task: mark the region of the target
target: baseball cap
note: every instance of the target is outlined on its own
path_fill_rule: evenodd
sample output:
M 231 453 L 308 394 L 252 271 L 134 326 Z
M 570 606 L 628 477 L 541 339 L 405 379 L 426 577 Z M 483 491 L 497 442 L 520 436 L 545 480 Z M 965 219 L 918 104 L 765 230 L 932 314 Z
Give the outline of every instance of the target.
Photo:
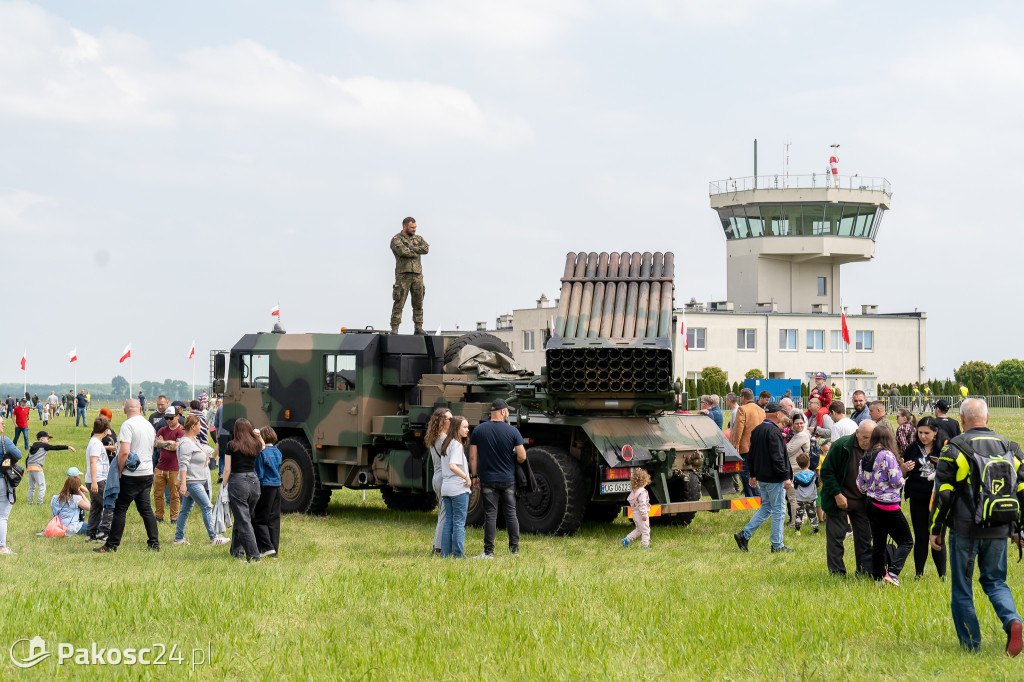
M 82 472 L 76 467 L 72 466 L 67 471 L 67 476 L 71 477 L 72 476 L 81 476 Z
M 945 412 L 949 410 L 950 406 L 948 402 L 944 399 L 940 399 L 935 402 L 935 407 Z
M 825 373 L 823 372 L 817 372 L 814 376 L 815 379 L 825 379 L 827 378 Z
M 164 415 L 164 417 L 167 418 L 177 416 L 177 412 L 173 407 L 169 407 L 165 410 Z
M 46 431 L 45 430 L 37 432 L 36 437 L 37 440 L 46 437 L 46 438 L 53 437 Z
M 766 414 L 776 413 L 784 411 L 783 406 L 778 402 L 772 401 L 767 404 L 764 410 Z
M 504 409 L 510 409 L 506 401 L 502 399 L 495 399 L 491 404 L 490 411 L 496 411 Z

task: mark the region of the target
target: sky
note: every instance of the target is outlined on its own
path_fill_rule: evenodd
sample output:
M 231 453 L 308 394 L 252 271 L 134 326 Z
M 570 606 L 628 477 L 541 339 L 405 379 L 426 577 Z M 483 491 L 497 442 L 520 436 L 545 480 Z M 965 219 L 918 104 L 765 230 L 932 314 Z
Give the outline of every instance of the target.
M 1024 5 L 1015 2 L 847 3 L 812 0 L 593 0 L 409 0 L 357 0 L 292 3 L 253 1 L 150 3 L 95 0 L 88 3 L 0 2 L 0 237 L 3 241 L 6 325 L 0 340 L 0 382 L 20 381 L 19 359 L 27 350 L 29 382 L 71 381 L 70 349 L 77 348 L 79 381 L 105 381 L 128 370 L 117 359 L 131 342 L 134 380 L 191 379 L 188 349 L 196 340 L 199 377 L 206 377 L 209 350 L 229 348 L 242 334 L 271 328 L 276 303 L 289 332 L 335 332 L 341 327 L 388 327 L 394 260 L 387 244 L 410 215 L 432 248 L 425 258 L 425 327 L 468 328 L 516 308 L 531 307 L 542 292 L 554 299 L 567 251 L 673 251 L 676 255 L 676 303 L 725 299 L 725 238 L 707 197 L 709 181 L 752 174 L 752 140 L 759 139 L 759 173 L 783 172 L 784 143 L 790 143 L 790 173 L 821 172 L 833 143 L 841 143 L 841 173 L 888 177 L 893 201 L 879 234 L 874 262 L 843 266 L 843 299 L 853 312 L 863 303 L 879 304 L 880 312 L 927 311 L 929 375 L 945 379 L 963 360 L 997 361 L 1019 355 L 1022 318 L 1010 309 L 1023 241 L 1015 221 L 991 216 L 993 197 L 1023 187 Z M 402 331 L 413 329 L 407 306 Z

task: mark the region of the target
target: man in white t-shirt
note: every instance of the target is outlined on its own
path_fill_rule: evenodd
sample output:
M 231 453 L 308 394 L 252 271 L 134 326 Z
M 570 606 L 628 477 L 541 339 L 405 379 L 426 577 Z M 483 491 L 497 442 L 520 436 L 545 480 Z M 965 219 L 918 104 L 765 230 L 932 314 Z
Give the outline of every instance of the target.
M 120 476 L 120 488 L 113 512 L 111 529 L 105 544 L 93 551 L 100 553 L 116 552 L 122 538 L 128 509 L 133 502 L 144 523 L 148 538 L 148 547 L 159 552 L 158 524 L 151 505 L 151 493 L 154 475 L 152 455 L 156 433 L 151 425 L 141 414 L 141 405 L 137 399 L 130 399 L 124 402 L 124 412 L 127 418 L 120 428 L 118 439 L 118 452 L 116 461 L 111 463 L 117 466 Z M 126 466 L 130 455 L 139 462 L 137 468 L 131 470 Z
M 92 434 L 86 449 L 85 486 L 90 491 L 90 510 L 86 533 L 86 541 L 105 541 L 109 533 L 114 510 L 103 508 L 103 497 L 109 466 L 109 456 L 102 441 L 110 422 L 102 415 L 94 421 Z
M 858 424 L 852 419 L 846 416 L 845 406 L 841 401 L 833 399 L 829 407 L 829 415 L 833 421 L 833 425 L 831 431 L 830 443 L 833 443 L 841 437 L 855 433 L 858 428 Z

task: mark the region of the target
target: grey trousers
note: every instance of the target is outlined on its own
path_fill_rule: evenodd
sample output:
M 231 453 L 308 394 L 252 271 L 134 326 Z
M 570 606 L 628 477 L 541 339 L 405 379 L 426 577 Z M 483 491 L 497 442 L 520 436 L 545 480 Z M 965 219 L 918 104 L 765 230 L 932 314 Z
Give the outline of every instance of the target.
M 438 516 L 433 543 L 433 549 L 440 549 L 446 512 L 441 496 L 441 486 L 443 478 L 442 474 L 439 472 L 434 474 L 432 481 L 432 486 L 438 501 Z
M 853 529 L 853 540 L 857 574 L 871 575 L 873 571 L 871 526 L 864 509 L 848 511 L 840 516 L 826 515 L 826 547 L 827 563 L 830 573 L 846 576 L 846 566 L 844 560 L 844 546 L 848 525 L 847 518 Z

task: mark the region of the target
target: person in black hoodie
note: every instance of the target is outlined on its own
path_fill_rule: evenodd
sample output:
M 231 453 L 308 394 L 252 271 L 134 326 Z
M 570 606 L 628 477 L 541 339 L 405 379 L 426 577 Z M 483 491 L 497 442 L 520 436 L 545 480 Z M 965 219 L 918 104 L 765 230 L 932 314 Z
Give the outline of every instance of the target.
M 908 499 L 914 538 L 914 558 L 917 580 L 923 576 L 928 556 L 929 512 L 935 473 L 940 451 L 944 443 L 940 442 L 942 433 L 934 417 L 927 416 L 918 421 L 916 438 L 903 453 L 903 460 L 915 462 L 915 467 L 905 474 L 904 496 Z M 940 578 L 945 578 L 947 559 L 944 545 L 939 551 L 932 549 L 931 554 Z
M 947 413 L 950 407 L 948 402 L 944 399 L 940 399 L 934 403 L 935 421 L 935 427 L 941 431 L 937 436 L 939 440 L 938 444 L 940 449 L 947 442 L 951 439 L 961 434 L 961 428 L 959 423 L 955 420 L 948 417 Z
M 793 552 L 784 544 L 783 531 L 786 518 L 785 491 L 792 486 L 792 470 L 787 453 L 786 445 L 779 423 L 784 416 L 783 406 L 777 402 L 769 402 L 765 409 L 765 420 L 752 431 L 748 461 L 752 488 L 760 484 L 762 505 L 743 529 L 733 536 L 741 551 L 748 551 L 748 542 L 754 531 L 771 518 L 771 552 Z

